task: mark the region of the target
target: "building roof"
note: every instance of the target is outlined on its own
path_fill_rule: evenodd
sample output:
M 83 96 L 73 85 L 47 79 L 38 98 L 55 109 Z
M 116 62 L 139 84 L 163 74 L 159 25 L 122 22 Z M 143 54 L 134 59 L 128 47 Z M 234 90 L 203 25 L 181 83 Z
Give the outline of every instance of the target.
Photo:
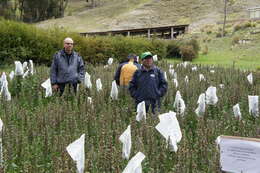
M 127 31 L 134 32 L 146 32 L 148 29 L 153 30 L 161 31 L 166 30 L 170 28 L 176 28 L 174 29 L 180 28 L 187 27 L 190 25 L 186 24 L 184 25 L 180 25 L 164 26 L 157 27 L 143 28 L 128 29 L 118 30 L 107 31 L 97 32 L 85 32 L 79 33 L 83 35 L 86 34 L 90 34 L 90 35 L 94 34 L 98 34 L 102 35 L 103 34 L 112 33 L 117 34 L 115 33 L 129 32 Z
M 246 9 L 249 11 L 256 10 L 260 10 L 260 6 L 255 6 L 257 7 L 253 7 Z

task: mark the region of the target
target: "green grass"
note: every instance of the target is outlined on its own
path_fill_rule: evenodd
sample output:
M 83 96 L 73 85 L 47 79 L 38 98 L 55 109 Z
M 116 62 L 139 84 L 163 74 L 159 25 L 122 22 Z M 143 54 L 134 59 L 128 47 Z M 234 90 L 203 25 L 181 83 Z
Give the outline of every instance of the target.
M 232 67 L 244 69 L 250 69 L 254 70 L 260 67 L 260 50 L 258 45 L 260 44 L 260 35 L 252 35 L 253 39 L 251 43 L 244 45 L 237 45 L 232 48 L 231 49 L 232 45 L 231 43 L 234 36 L 230 35 L 224 38 L 214 38 L 215 36 L 214 34 L 210 35 L 211 41 L 207 43 L 202 43 L 204 42 L 200 41 L 201 47 L 202 50 L 207 44 L 208 48 L 208 54 L 204 55 L 200 53 L 198 58 L 194 59 L 192 63 L 194 64 L 211 65 L 219 65 L 225 67 Z M 236 35 L 240 34 L 242 38 L 248 31 L 249 30 L 246 30 L 241 32 L 237 32 Z M 168 59 L 169 62 L 180 62 L 180 60 L 172 59 Z M 199 38 L 201 39 L 206 36 L 202 34 L 201 34 Z

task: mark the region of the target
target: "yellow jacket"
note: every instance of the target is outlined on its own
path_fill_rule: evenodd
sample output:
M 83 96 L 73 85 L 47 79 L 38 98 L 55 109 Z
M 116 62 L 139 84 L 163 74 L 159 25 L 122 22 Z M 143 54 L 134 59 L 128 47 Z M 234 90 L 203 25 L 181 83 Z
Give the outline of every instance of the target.
M 134 73 L 137 69 L 137 66 L 133 64 L 135 63 L 133 61 L 129 61 L 129 62 L 122 66 L 120 76 L 120 86 L 127 86 L 132 78 L 132 77 Z

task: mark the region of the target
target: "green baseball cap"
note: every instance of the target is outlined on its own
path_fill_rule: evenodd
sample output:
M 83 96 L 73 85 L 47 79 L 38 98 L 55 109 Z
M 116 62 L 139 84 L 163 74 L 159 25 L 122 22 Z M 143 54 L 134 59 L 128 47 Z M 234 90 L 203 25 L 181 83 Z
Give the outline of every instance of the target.
M 151 52 L 145 52 L 141 54 L 141 58 L 142 60 L 149 56 L 149 57 L 153 57 L 153 56 Z

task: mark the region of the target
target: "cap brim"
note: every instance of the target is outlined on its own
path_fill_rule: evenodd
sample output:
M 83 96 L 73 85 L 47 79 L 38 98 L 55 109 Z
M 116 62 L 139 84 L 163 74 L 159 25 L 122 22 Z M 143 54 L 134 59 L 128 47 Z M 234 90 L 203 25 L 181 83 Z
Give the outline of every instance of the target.
M 149 55 L 146 56 L 142 59 L 146 59 L 153 58 L 153 56 Z

